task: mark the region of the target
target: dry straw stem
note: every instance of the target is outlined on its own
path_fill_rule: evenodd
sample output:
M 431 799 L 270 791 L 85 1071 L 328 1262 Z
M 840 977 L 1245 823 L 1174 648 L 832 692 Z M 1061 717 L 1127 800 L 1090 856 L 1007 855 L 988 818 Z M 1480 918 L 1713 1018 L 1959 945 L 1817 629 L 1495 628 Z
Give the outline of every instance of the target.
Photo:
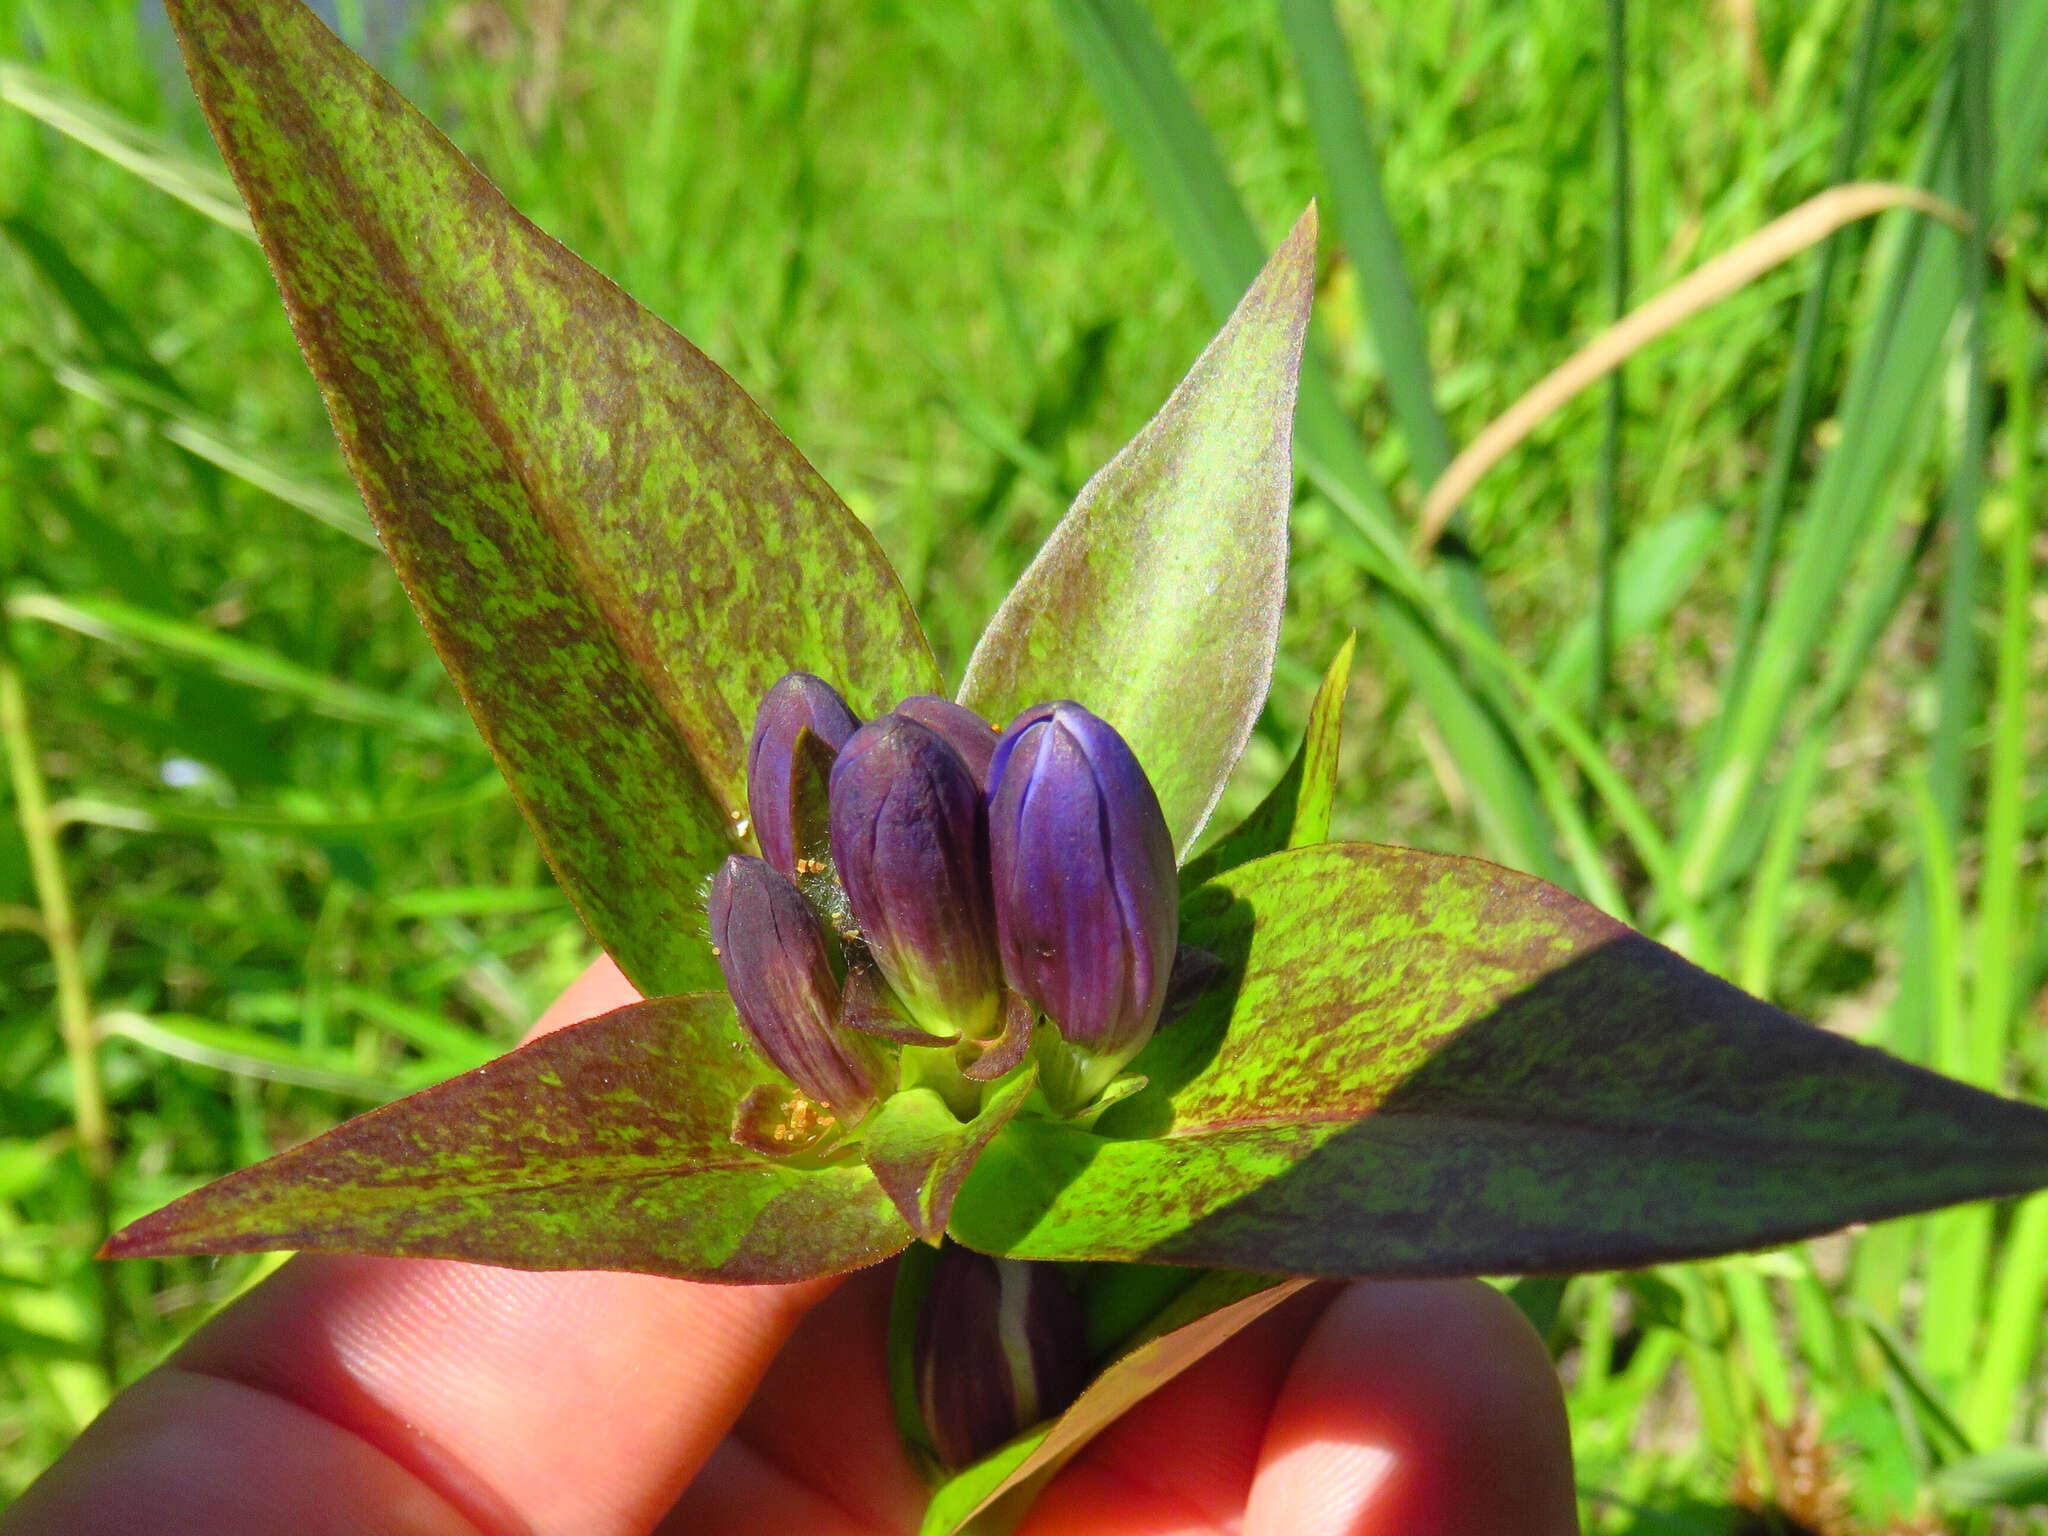
M 1430 552 L 1460 502 L 1486 474 L 1555 411 L 1662 335 L 1848 224 L 1896 208 L 1910 208 L 1966 231 L 1970 218 L 1954 204 L 1913 186 L 1865 181 L 1841 185 L 1816 195 L 1685 277 L 1609 327 L 1533 387 L 1477 435 L 1430 490 L 1423 505 L 1415 541 L 1418 555 Z

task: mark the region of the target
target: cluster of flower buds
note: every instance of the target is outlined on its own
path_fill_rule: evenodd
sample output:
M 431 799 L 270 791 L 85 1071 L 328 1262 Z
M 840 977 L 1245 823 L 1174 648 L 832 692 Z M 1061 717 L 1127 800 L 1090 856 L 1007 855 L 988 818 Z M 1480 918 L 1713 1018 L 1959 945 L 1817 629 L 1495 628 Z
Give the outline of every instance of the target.
M 731 856 L 712 882 L 711 938 L 740 1018 L 765 1056 L 801 1090 L 850 1126 L 897 1087 L 896 1045 L 947 1049 L 968 1079 L 993 1077 L 1018 1064 L 1037 1033 L 1043 1083 L 1062 1110 L 1090 1102 L 1148 1038 L 1159 1019 L 1175 952 L 1178 889 L 1173 844 L 1156 796 L 1131 749 L 1109 725 L 1070 701 L 1028 708 L 1004 732 L 945 698 L 917 696 L 863 725 L 827 682 L 792 672 L 762 699 L 749 752 L 748 811 L 763 857 Z

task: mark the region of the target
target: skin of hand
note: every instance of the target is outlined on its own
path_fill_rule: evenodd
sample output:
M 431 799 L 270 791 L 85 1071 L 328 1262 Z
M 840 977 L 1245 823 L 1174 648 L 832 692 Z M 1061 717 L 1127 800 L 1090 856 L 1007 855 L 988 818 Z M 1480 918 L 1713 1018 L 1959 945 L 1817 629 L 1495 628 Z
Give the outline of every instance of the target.
M 531 1273 L 438 1261 L 298 1256 L 207 1324 L 159 1368 L 126 1390 L 0 1521 L 0 1536 L 579 1536 L 899 1536 L 916 1531 L 924 1490 L 897 1444 L 885 1383 L 883 1340 L 891 1267 L 790 1287 L 726 1287 L 614 1273 Z M 1018 1536 L 1564 1536 L 1578 1530 L 1563 1398 L 1544 1348 L 1511 1302 L 1479 1282 L 1384 1282 L 1313 1288 L 1290 1300 L 1152 1395 L 1090 1444 L 1041 1496 Z M 617 969 L 602 960 L 567 990 L 535 1027 L 545 1033 L 637 999 Z

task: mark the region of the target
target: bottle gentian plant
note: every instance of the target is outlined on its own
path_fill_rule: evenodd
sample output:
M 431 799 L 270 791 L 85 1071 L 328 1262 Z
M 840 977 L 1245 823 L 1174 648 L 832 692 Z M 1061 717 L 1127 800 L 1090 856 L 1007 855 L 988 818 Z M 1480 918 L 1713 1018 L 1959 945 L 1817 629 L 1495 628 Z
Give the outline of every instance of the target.
M 1326 840 L 1349 646 L 1330 668 L 1295 763 L 1253 817 L 1186 864 L 1266 697 L 1285 584 L 1295 382 L 1314 277 L 1315 214 L 1305 214 L 1161 412 L 1088 486 L 990 623 L 952 700 L 901 588 L 867 531 L 736 384 L 675 333 L 521 217 L 448 142 L 295 0 L 169 0 L 195 86 L 252 214 L 353 473 L 409 593 L 555 871 L 590 930 L 648 1000 L 545 1038 L 190 1195 L 114 1237 L 111 1257 L 302 1248 L 769 1283 L 844 1272 L 898 1255 L 898 1419 L 938 1480 L 927 1529 L 948 1532 L 1027 1492 L 1104 1421 L 1309 1277 L 1548 1273 L 1713 1254 L 2048 1183 L 2048 1113 L 1970 1089 L 1785 1016 L 1549 884 L 1478 860 Z

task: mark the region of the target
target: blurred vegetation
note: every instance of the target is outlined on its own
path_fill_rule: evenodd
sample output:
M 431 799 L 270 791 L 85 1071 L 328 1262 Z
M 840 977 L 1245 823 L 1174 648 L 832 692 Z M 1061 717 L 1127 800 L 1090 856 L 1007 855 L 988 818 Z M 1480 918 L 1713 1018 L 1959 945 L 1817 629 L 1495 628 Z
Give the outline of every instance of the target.
M 1023 6 L 702 7 L 693 0 L 342 0 L 331 16 L 538 220 L 702 345 L 758 396 L 883 540 L 952 668 L 1078 485 L 1164 399 L 1258 251 L 1316 193 L 1327 199 L 1317 385 L 1281 675 L 1231 802 L 1246 807 L 1278 770 L 1329 651 L 1360 630 L 1339 834 L 1489 855 L 1560 879 L 1806 1016 L 1991 1086 L 2048 1097 L 2040 850 L 2044 827 L 2037 457 L 2048 0 L 1649 6 L 1520 0 L 1433 7 L 1046 0 Z M 98 1232 L 187 1188 L 504 1047 L 589 955 L 364 525 L 272 287 L 190 101 L 161 12 L 130 0 L 0 0 L 0 718 L 10 749 L 0 861 L 0 1500 L 27 1482 L 126 1380 L 266 1267 L 252 1260 L 91 1266 Z M 1567 1374 L 1590 1527 L 1635 1532 L 2019 1530 L 2048 1487 L 2039 1326 L 2048 1279 L 2048 1207 L 2037 1197 L 1706 1265 L 1517 1286 Z M 1721 301 L 1547 421 L 1474 490 L 1439 560 L 1405 552 L 1443 460 L 1607 321 L 1835 180 L 1917 181 L 1980 217 L 1990 250 L 1912 213 L 1857 226 Z

